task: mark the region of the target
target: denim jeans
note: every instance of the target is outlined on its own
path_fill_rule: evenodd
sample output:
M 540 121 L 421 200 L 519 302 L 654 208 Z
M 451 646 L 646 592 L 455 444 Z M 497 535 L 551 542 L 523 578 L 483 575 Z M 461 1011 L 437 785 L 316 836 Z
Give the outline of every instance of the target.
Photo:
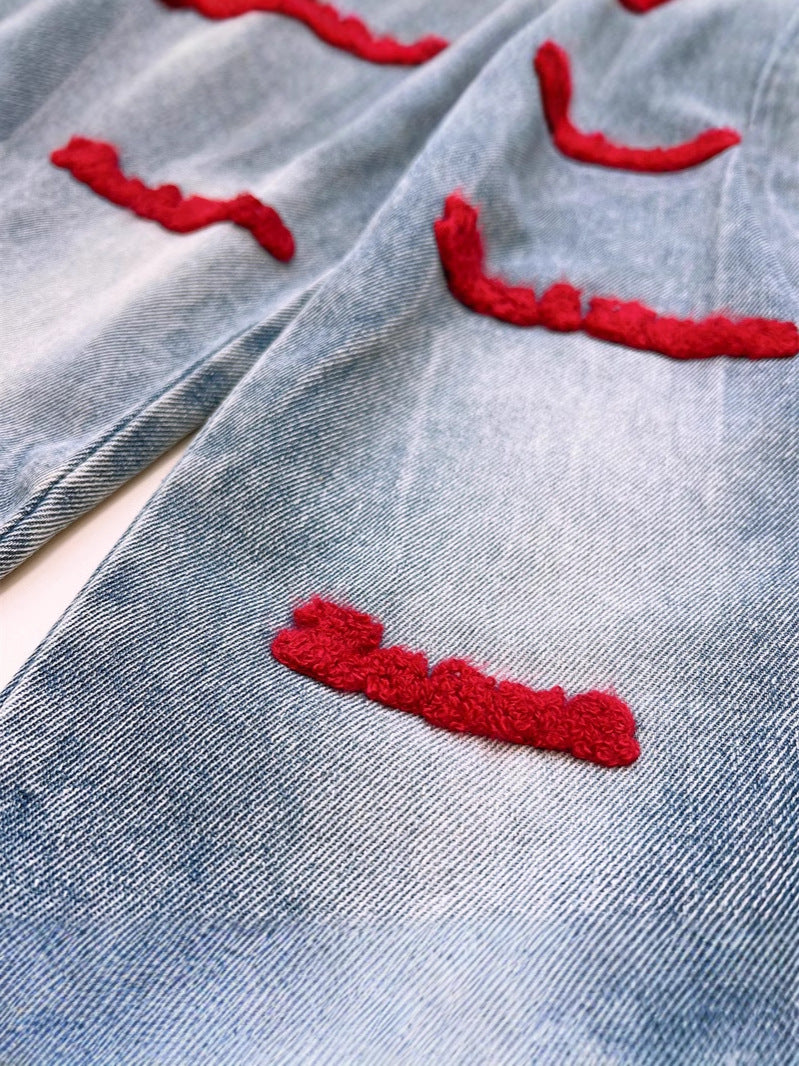
M 293 20 L 263 13 L 217 22 L 146 0 L 4 2 L 0 30 L 7 138 L 0 163 L 5 314 L 2 511 L 6 570 L 194 426 L 206 424 L 174 471 L 0 700 L 0 1059 L 11 1063 L 718 1064 L 797 1063 L 797 797 L 799 362 L 791 358 L 677 360 L 577 333 L 517 327 L 465 308 L 446 287 L 432 227 L 454 189 L 478 206 L 490 272 L 540 291 L 559 281 L 688 317 L 718 311 L 799 320 L 799 14 L 789 0 L 671 0 L 637 15 L 615 0 L 358 0 L 366 21 L 407 40 L 435 31 L 453 44 L 419 68 L 378 66 L 331 48 Z M 635 712 L 642 755 L 632 766 L 611 770 L 566 756 L 449 731 L 286 669 L 268 650 L 296 604 L 317 594 L 356 606 L 384 622 L 387 642 L 425 650 L 433 662 L 455 655 L 537 688 L 614 689 Z M 291 265 L 276 263 L 243 231 L 222 225 L 180 237 L 106 202 L 46 159 L 74 133 L 115 142 L 128 172 L 222 196 L 251 189 L 290 219 L 298 247 Z M 567 159 L 551 141 L 531 61 L 546 39 L 571 54 L 575 124 L 636 145 L 676 144 L 711 126 L 736 128 L 742 144 L 700 165 L 665 175 L 612 169 Z

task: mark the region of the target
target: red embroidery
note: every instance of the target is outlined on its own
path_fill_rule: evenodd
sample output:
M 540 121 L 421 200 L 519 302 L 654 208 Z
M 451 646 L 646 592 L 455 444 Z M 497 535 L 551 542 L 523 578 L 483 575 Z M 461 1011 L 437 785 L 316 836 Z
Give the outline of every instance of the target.
M 362 20 L 354 16 L 343 16 L 331 5 L 312 0 L 161 0 L 168 6 L 174 8 L 193 8 L 209 19 L 224 19 L 239 16 L 251 12 L 275 13 L 295 19 L 303 23 L 324 42 L 368 61 L 380 64 L 417 65 L 428 61 L 448 46 L 448 40 L 430 35 L 406 45 L 389 36 L 376 36 Z
M 639 148 L 617 145 L 598 132 L 584 133 L 574 126 L 569 115 L 572 93 L 569 55 L 553 41 L 547 41 L 539 49 L 535 57 L 534 66 L 538 77 L 545 116 L 555 144 L 563 154 L 577 161 L 632 171 L 658 173 L 682 170 L 702 163 L 741 141 L 740 135 L 732 129 L 720 128 L 706 130 L 691 141 L 673 147 Z
M 799 353 L 799 332 L 792 322 L 760 318 L 732 319 L 716 315 L 698 321 L 661 316 L 643 304 L 596 297 L 590 300 L 587 314 L 582 314 L 580 291 L 565 282 L 554 285 L 538 301 L 532 288 L 511 286 L 500 278 L 486 276 L 484 272 L 484 251 L 478 225 L 478 212 L 457 192 L 446 198 L 443 217 L 435 221 L 434 228 L 440 257 L 450 291 L 462 304 L 479 313 L 519 326 L 541 325 L 551 329 L 567 331 L 582 330 L 597 338 L 679 359 L 705 358 L 726 355 L 753 359 L 791 357 Z
M 65 147 L 55 150 L 50 157 L 54 164 L 70 171 L 74 177 L 111 202 L 129 209 L 141 217 L 156 221 L 169 230 L 182 233 L 195 231 L 217 222 L 228 221 L 250 231 L 257 241 L 278 260 L 289 261 L 294 253 L 294 241 L 291 233 L 275 210 L 248 193 L 242 193 L 230 201 L 208 199 L 194 195 L 184 198 L 179 188 L 173 184 L 150 188 L 139 179 L 126 177 L 120 169 L 117 149 L 111 144 L 74 136 Z
M 679 359 L 704 358 L 722 356 L 743 357 L 752 359 L 790 357 L 799 353 L 799 333 L 793 323 L 752 317 L 735 321 L 722 316 L 711 316 L 699 321 L 662 316 L 639 302 L 623 302 L 613 299 L 593 298 L 582 326 L 591 336 L 640 349 L 655 351 Z
M 636 14 L 642 14 L 650 11 L 668 1 L 666 0 L 620 0 L 624 7 Z
M 567 699 L 560 687 L 538 692 L 514 682 L 498 682 L 462 660 L 448 659 L 430 669 L 426 655 L 396 646 L 382 648 L 383 624 L 368 615 L 317 597 L 293 611 L 294 626 L 279 631 L 271 644 L 272 655 L 282 664 L 340 691 L 364 693 L 369 699 L 391 708 L 419 715 L 435 726 L 512 743 L 568 753 L 603 766 L 625 766 L 635 761 L 640 753 L 632 712 L 619 698 L 607 693 L 593 691 Z

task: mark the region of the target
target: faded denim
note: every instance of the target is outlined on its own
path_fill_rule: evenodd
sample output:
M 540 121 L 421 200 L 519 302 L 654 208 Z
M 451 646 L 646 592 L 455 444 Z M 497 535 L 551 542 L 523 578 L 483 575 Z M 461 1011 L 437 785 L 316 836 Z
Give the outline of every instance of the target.
M 9 364 L 21 400 L 9 408 L 9 566 L 216 408 L 178 466 L 2 698 L 0 762 L 0 1059 L 37 1063 L 414 1063 L 744 1066 L 799 1063 L 797 1040 L 798 360 L 683 362 L 575 336 L 512 327 L 469 313 L 446 291 L 431 230 L 447 193 L 460 186 L 478 204 L 492 269 L 541 288 L 558 279 L 686 316 L 720 309 L 799 320 L 799 14 L 790 0 L 675 0 L 639 18 L 613 0 L 358 4 L 370 21 L 406 36 L 439 31 L 457 42 L 418 71 L 374 67 L 328 49 L 299 26 L 266 16 L 215 24 L 147 5 L 60 3 L 14 4 L 0 27 L 0 43 L 33 71 L 37 20 L 62 38 L 84 18 L 83 56 L 19 107 L 3 163 L 18 183 L 2 223 L 22 248 L 14 265 L 18 354 Z M 296 602 L 316 592 L 345 600 L 385 621 L 387 642 L 471 658 L 500 675 L 572 692 L 612 685 L 636 712 L 643 755 L 633 767 L 613 772 L 555 755 L 454 734 L 291 673 L 269 657 L 269 642 Z M 277 206 L 298 236 L 296 262 L 275 265 L 246 234 L 224 227 L 181 238 L 109 206 L 46 162 L 47 151 L 75 131 L 120 141 L 135 170 L 199 189 L 251 187 Z M 669 176 L 620 173 L 566 161 L 550 144 L 530 66 L 535 48 L 552 37 L 573 54 L 576 121 L 637 144 L 674 143 L 714 124 L 740 129 L 743 145 L 698 168 Z M 199 111 L 194 98 L 208 76 L 216 79 Z

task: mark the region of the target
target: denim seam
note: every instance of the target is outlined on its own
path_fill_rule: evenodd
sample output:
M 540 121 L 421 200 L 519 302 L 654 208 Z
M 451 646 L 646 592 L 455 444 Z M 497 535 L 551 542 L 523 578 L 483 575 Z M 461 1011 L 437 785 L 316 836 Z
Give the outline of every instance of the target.
M 103 448 L 110 441 L 147 412 L 156 403 L 226 347 L 253 328 L 248 326 L 214 351 L 195 361 L 173 378 L 159 391 L 149 397 L 145 403 L 134 409 L 120 420 L 108 431 L 86 449 L 81 452 L 51 480 L 49 484 L 45 487 L 0 528 L 0 545 L 4 542 L 10 534 L 16 531 L 21 522 L 33 515 L 65 478 L 77 471 Z
M 22 524 L 33 516 L 65 479 L 78 471 L 116 438 L 142 418 L 158 403 L 229 347 L 261 326 L 264 322 L 254 322 L 235 333 L 216 348 L 191 364 L 167 382 L 165 386 L 114 424 L 110 429 L 86 449 L 81 452 L 26 504 L 0 528 L 0 547 L 14 533 L 18 531 Z
M 771 89 L 771 84 L 778 71 L 780 61 L 794 39 L 799 28 L 799 10 L 789 20 L 769 51 L 756 81 L 745 123 L 741 131 L 743 142 L 742 150 L 746 150 L 749 137 L 764 101 Z M 717 306 L 721 298 L 719 278 L 721 270 L 722 220 L 727 209 L 733 172 L 739 161 L 734 155 L 727 159 L 719 196 L 715 246 L 715 258 L 713 288 L 714 301 Z

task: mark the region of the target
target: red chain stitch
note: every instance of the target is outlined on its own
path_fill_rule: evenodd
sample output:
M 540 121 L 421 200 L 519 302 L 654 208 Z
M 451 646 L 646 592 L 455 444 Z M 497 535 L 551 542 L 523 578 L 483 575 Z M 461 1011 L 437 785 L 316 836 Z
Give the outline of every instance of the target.
M 161 0 L 166 5 L 173 8 L 192 8 L 209 19 L 226 19 L 253 12 L 274 13 L 295 19 L 305 24 L 314 34 L 327 43 L 367 61 L 379 64 L 418 65 L 430 60 L 448 46 L 449 41 L 437 36 L 426 36 L 410 44 L 404 44 L 389 36 L 376 36 L 362 20 L 354 16 L 343 16 L 334 6 L 313 0 Z
M 364 693 L 368 698 L 383 705 L 423 717 L 432 724 L 445 729 L 570 754 L 606 767 L 625 766 L 635 761 L 640 753 L 634 718 L 626 704 L 613 694 L 592 691 L 567 699 L 561 687 L 538 692 L 516 682 L 498 682 L 462 660 L 448 658 L 430 669 L 426 655 L 397 646 L 382 648 L 383 626 L 378 620 L 351 608 L 316 597 L 293 611 L 293 626 L 279 631 L 270 646 L 275 659 L 287 667 L 341 691 Z
M 75 178 L 88 186 L 99 195 L 120 206 L 126 207 L 141 217 L 156 221 L 169 230 L 182 233 L 192 232 L 217 222 L 228 221 L 250 231 L 257 241 L 278 260 L 289 261 L 294 255 L 294 238 L 276 211 L 248 193 L 243 193 L 231 200 L 214 200 L 194 195 L 184 198 L 179 188 L 173 184 L 150 188 L 139 179 L 126 177 L 120 169 L 118 150 L 112 144 L 74 136 L 66 146 L 52 152 L 50 158 L 55 165 L 70 171 Z
M 542 102 L 546 120 L 555 144 L 564 155 L 578 161 L 597 165 L 640 172 L 659 173 L 677 171 L 701 164 L 741 141 L 740 135 L 734 130 L 727 128 L 717 128 L 706 130 L 691 141 L 671 147 L 637 148 L 615 144 L 599 132 L 583 133 L 572 124 L 569 113 L 572 96 L 572 84 L 569 57 L 565 50 L 552 41 L 546 41 L 536 52 L 534 66 L 539 82 Z
M 487 276 L 484 271 L 484 250 L 478 226 L 478 211 L 457 192 L 446 198 L 443 217 L 435 221 L 434 228 L 440 258 L 450 291 L 465 306 L 479 313 L 519 326 L 543 325 L 550 329 L 568 331 L 581 330 L 597 338 L 679 359 L 703 358 L 726 355 L 753 359 L 791 357 L 799 353 L 799 332 L 792 322 L 761 318 L 732 319 L 718 315 L 698 320 L 661 316 L 643 304 L 596 297 L 590 300 L 587 314 L 582 314 L 580 292 L 568 283 L 558 283 L 546 291 L 539 301 L 531 287 L 510 286 L 500 278 Z

